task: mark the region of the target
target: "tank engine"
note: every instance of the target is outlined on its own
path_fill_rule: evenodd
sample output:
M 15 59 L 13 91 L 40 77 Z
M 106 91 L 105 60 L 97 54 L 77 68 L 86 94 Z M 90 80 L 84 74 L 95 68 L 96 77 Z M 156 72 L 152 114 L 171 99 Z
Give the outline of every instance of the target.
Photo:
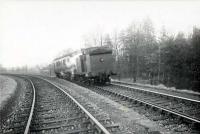
M 68 79 L 71 79 L 83 81 L 91 83 L 91 82 L 98 83 L 103 83 L 110 82 L 110 76 L 115 74 L 114 73 L 113 68 L 114 59 L 112 53 L 112 49 L 106 46 L 103 46 L 99 47 L 92 47 L 69 53 L 57 58 L 53 61 L 54 67 L 54 71 L 57 77 Z

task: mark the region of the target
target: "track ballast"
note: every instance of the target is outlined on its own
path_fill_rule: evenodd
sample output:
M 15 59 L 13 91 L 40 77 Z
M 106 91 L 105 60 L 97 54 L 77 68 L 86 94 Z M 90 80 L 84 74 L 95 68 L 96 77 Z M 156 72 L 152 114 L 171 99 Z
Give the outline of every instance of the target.
M 32 133 L 53 133 L 51 134 L 60 133 L 70 134 L 77 133 L 85 134 L 102 133 L 107 134 L 114 133 L 118 133 L 113 131 L 117 127 L 116 124 L 109 124 L 109 120 L 102 118 L 102 116 L 100 120 L 95 118 L 90 112 L 73 97 L 60 87 L 49 81 L 41 78 L 35 77 L 26 76 L 26 81 L 28 80 L 29 84 L 32 85 L 32 90 L 28 91 L 31 96 L 26 99 L 33 103 L 28 103 L 28 110 L 23 110 L 18 113 L 20 115 L 27 115 L 15 120 L 16 123 L 9 125 L 9 127 L 4 129 L 3 133 L 25 133 L 23 134 Z M 22 124 L 19 129 L 18 123 Z M 27 105 L 26 101 L 23 103 Z M 34 95 L 35 92 L 35 97 Z
M 198 133 L 200 132 L 198 127 L 200 123 L 200 118 L 199 114 L 200 108 L 200 104 L 199 102 L 195 100 L 185 99 L 182 97 L 177 97 L 172 95 L 168 95 L 160 93 L 152 92 L 148 92 L 148 90 L 142 90 L 131 88 L 131 87 L 118 84 L 112 84 L 108 86 L 87 86 L 83 84 L 79 83 L 80 84 L 88 88 L 93 91 L 117 101 L 118 102 L 126 105 L 129 107 L 138 107 L 135 109 L 140 109 L 139 112 L 144 115 L 155 121 L 158 121 L 160 125 L 161 124 L 166 128 L 170 129 L 174 129 L 176 131 L 181 133 L 183 132 L 194 133 Z

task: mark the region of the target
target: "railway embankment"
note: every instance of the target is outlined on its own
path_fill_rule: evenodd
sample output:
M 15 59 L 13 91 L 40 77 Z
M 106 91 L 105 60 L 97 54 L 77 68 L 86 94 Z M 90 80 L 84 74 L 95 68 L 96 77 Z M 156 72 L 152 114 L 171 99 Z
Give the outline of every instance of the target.
M 16 91 L 17 83 L 15 80 L 6 76 L 0 75 L 0 110 L 2 110 L 6 105 L 12 97 L 13 96 L 15 91 Z
M 15 112 L 20 108 L 20 106 L 23 99 L 24 101 L 25 91 L 28 87 L 27 82 L 20 78 L 10 75 L 0 75 L 0 114 L 2 123 L 4 120 L 10 121 L 11 119 L 12 114 L 14 119 Z M 4 124 L 0 124 L 2 125 Z

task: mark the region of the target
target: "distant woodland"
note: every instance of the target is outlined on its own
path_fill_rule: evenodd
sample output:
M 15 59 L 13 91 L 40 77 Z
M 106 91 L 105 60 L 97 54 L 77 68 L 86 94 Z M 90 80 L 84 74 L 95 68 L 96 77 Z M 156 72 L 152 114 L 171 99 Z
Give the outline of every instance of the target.
M 108 45 L 113 48 L 113 54 L 115 58 L 115 69 L 117 73 L 117 79 L 127 78 L 131 78 L 133 82 L 145 81 L 146 83 L 154 85 L 163 84 L 168 87 L 175 87 L 179 89 L 191 89 L 196 91 L 200 91 L 200 29 L 195 27 L 193 29 L 193 33 L 187 36 L 180 32 L 176 35 L 169 35 L 166 31 L 164 27 L 161 32 L 159 38 L 156 34 L 152 21 L 149 19 L 145 19 L 142 23 L 138 25 L 133 23 L 126 28 L 118 32 L 112 32 L 115 34 L 111 35 L 108 34 L 104 35 L 100 34 L 93 36 L 88 37 L 85 42 L 86 47 L 92 46 L 103 45 Z

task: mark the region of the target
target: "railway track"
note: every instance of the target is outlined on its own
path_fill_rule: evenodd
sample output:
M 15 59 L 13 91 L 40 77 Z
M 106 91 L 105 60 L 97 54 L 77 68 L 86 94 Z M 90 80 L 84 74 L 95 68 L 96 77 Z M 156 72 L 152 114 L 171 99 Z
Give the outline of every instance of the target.
M 113 84 L 109 86 L 86 86 L 87 88 L 100 94 L 108 97 L 122 104 L 124 104 L 128 107 L 135 107 L 139 112 L 139 113 L 143 114 L 153 120 L 156 121 L 163 126 L 168 128 L 169 129 L 174 129 L 176 133 L 177 132 L 183 133 L 200 133 L 199 129 L 200 119 L 200 103 L 196 100 L 189 99 L 187 98 L 170 95 L 154 92 L 150 92 L 142 90 L 134 89 L 123 85 L 117 84 L 113 85 Z
M 17 90 L 19 90 L 14 93 L 20 94 L 19 97 L 15 98 L 15 100 L 12 99 L 11 101 L 16 104 L 13 107 L 14 110 L 5 117 L 3 117 L 1 118 L 1 122 L 0 133 L 10 134 L 17 133 L 24 133 L 26 126 L 28 119 L 29 121 L 30 115 L 31 107 L 33 103 L 32 101 L 34 97 L 34 91 L 32 88 L 32 86 L 27 79 L 23 83 L 21 78 L 17 78 L 16 80 L 18 84 L 17 85 Z M 25 84 L 26 82 L 26 86 Z M 1 116 L 3 116 L 2 114 Z
M 145 92 L 145 91 L 153 93 L 160 94 L 167 96 L 170 96 L 182 99 L 198 102 L 200 103 L 200 92 L 199 94 L 195 94 L 190 92 L 182 92 L 178 90 L 170 90 L 164 89 L 157 87 L 152 87 L 145 85 L 141 85 L 133 83 L 120 81 L 114 80 L 113 79 L 111 83 L 114 85 L 121 86 L 134 89 L 136 90 L 140 90 Z
M 122 90 L 127 92 L 124 95 L 130 94 L 128 93 L 134 94 L 135 99 L 139 100 L 137 101 L 142 101 L 145 103 L 166 111 L 171 112 L 171 113 L 183 118 L 187 119 L 195 123 L 199 123 L 200 125 L 200 101 L 196 99 L 193 99 L 180 96 L 163 93 L 162 93 L 155 91 L 151 91 L 138 88 L 133 88 L 131 87 L 118 84 L 114 84 L 110 87 L 113 89 L 113 88 L 119 91 L 119 90 L 124 89 Z M 108 87 L 107 89 L 109 89 Z M 122 93 L 121 91 L 120 93 Z
M 27 110 L 23 110 L 19 112 L 19 115 L 24 115 L 23 117 L 17 118 L 13 124 L 9 125 L 9 127 L 3 129 L 3 133 L 25 133 L 23 134 L 32 133 L 53 133 L 51 134 L 60 133 L 70 134 L 77 133 L 85 134 L 102 133 L 106 134 L 115 133 L 121 133 L 115 130 L 118 126 L 115 124 L 111 124 L 110 120 L 95 111 L 91 110 L 92 108 L 91 106 L 86 107 L 91 109 L 87 111 L 85 107 L 84 107 L 74 98 L 63 89 L 54 84 L 47 80 L 41 79 L 34 77 L 27 77 L 28 80 L 32 87 L 32 90 L 26 92 L 32 95 L 28 97 L 24 100 L 33 100 L 28 103 L 24 102 L 24 105 L 26 105 Z M 20 123 L 21 125 L 20 130 L 17 124 Z M 97 114 L 95 117 L 92 115 Z M 93 111 L 92 114 L 89 111 Z M 99 119 L 95 118 L 99 116 Z

